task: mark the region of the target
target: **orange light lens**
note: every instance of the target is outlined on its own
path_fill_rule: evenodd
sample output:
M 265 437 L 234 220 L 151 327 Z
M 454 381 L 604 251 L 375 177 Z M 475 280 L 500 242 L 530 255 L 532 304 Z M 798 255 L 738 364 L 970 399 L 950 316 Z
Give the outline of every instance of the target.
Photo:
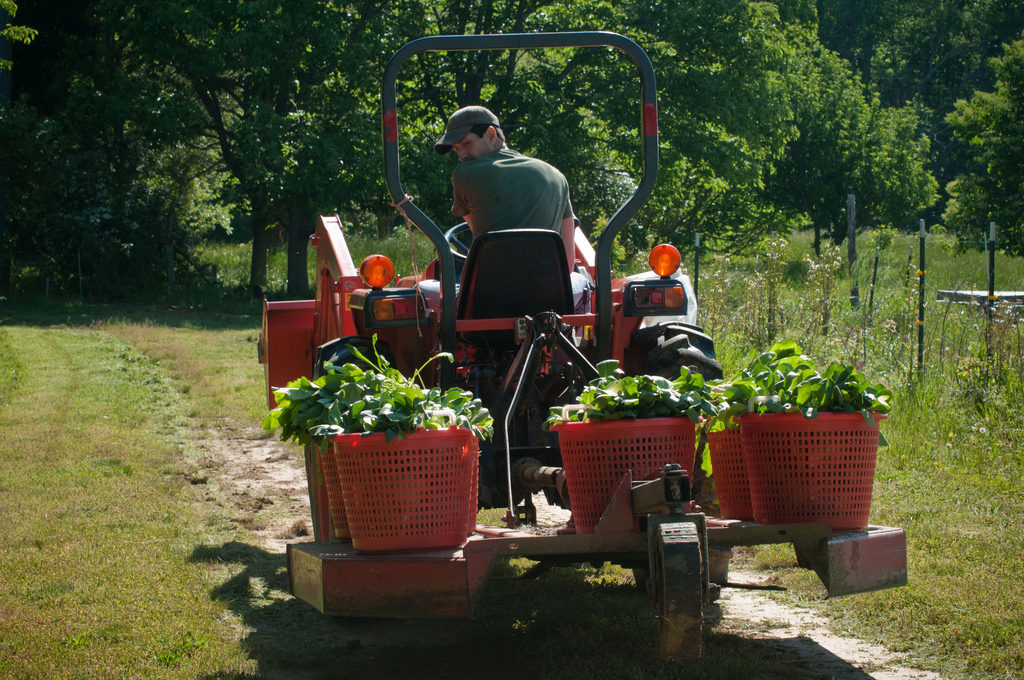
M 665 290 L 665 307 L 673 309 L 683 308 L 685 305 L 685 294 L 681 286 L 675 286 Z
M 378 321 L 390 321 L 395 319 L 395 313 L 394 304 L 392 300 L 388 299 L 378 300 L 373 302 L 373 318 Z
M 680 252 L 673 246 L 669 244 L 659 244 L 653 248 L 649 256 L 649 264 L 653 272 L 662 277 L 667 277 L 672 275 L 679 267 L 681 260 Z
M 375 254 L 366 257 L 362 262 L 359 269 L 360 275 L 364 282 L 372 288 L 382 288 L 388 285 L 394 277 L 394 266 L 390 259 L 383 255 Z

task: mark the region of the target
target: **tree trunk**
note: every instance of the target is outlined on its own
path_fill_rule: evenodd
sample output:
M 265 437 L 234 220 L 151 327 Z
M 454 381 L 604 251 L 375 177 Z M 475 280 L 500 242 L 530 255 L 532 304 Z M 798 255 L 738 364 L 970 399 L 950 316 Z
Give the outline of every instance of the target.
M 287 293 L 290 298 L 301 298 L 308 297 L 309 287 L 307 269 L 307 247 L 311 233 L 311 221 L 307 212 L 301 209 L 294 208 L 289 211 L 288 229 L 287 274 Z
M 269 216 L 264 206 L 253 210 L 252 221 L 252 244 L 253 242 L 250 275 L 250 289 L 255 299 L 263 298 L 267 281 L 267 253 Z
M 8 248 L 7 205 L 7 189 L 5 184 L 0 184 L 0 296 L 6 296 L 10 294 L 11 278 L 11 255 Z M 0 70 L 0 106 L 5 108 L 10 104 L 12 80 L 10 70 Z M 0 59 L 11 60 L 11 47 L 9 39 L 5 36 L 0 36 Z M 0 9 L 0 16 L 5 20 L 5 24 L 11 19 L 6 9 Z
M 8 247 L 7 208 L 7 199 L 6 188 L 4 184 L 0 182 L 0 296 L 9 296 L 11 289 L 11 263 L 12 259 L 10 251 Z
M 387 238 L 392 233 L 392 227 L 393 213 L 377 213 L 377 233 L 379 238 Z

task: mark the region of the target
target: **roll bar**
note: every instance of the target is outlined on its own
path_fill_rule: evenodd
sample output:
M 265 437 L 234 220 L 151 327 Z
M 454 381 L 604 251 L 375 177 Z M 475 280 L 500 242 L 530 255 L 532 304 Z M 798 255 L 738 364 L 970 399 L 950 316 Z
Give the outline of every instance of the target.
M 647 55 L 637 43 L 615 32 L 584 32 L 435 36 L 420 38 L 405 45 L 391 58 L 385 71 L 382 87 L 382 112 L 385 178 L 392 200 L 434 245 L 439 257 L 442 306 L 439 334 L 441 351 L 454 352 L 456 343 L 454 260 L 441 229 L 411 201 L 406 201 L 400 178 L 396 84 L 397 72 L 407 60 L 420 52 L 491 50 L 510 50 L 573 47 L 612 47 L 625 53 L 637 66 L 641 81 L 642 177 L 634 193 L 612 216 L 598 238 L 596 253 L 597 297 L 597 359 L 609 358 L 611 351 L 611 251 L 614 240 L 629 219 L 633 217 L 649 196 L 656 181 L 658 160 L 658 132 L 656 86 L 653 67 Z M 442 364 L 441 383 L 450 384 L 453 375 L 451 364 Z

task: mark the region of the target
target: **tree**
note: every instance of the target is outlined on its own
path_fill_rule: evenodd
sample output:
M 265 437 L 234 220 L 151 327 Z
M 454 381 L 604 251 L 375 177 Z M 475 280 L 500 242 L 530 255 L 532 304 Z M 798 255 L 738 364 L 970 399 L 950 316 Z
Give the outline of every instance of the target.
M 640 217 L 653 227 L 652 237 L 690 244 L 695 232 L 702 232 L 709 247 L 733 252 L 752 248 L 772 231 L 788 232 L 792 225 L 789 216 L 764 197 L 763 188 L 796 131 L 785 94 L 784 75 L 794 47 L 789 34 L 803 24 L 803 3 L 789 3 L 789 13 L 783 15 L 775 4 L 738 1 L 689 3 L 684 7 L 655 2 L 637 6 L 636 23 L 653 54 L 661 95 L 659 125 L 664 146 L 659 184 Z
M 959 176 L 947 187 L 952 198 L 943 219 L 966 240 L 973 240 L 992 220 L 999 225 L 1001 246 L 1011 255 L 1024 256 L 1024 128 L 1024 37 L 1004 47 L 1003 57 L 992 59 L 992 66 L 997 78 L 993 92 L 976 92 L 969 101 L 959 100 L 949 120 L 957 136 L 970 147 L 972 170 Z
M 0 17 L 3 27 L 0 31 L 0 107 L 6 107 L 9 103 L 11 91 L 10 72 L 12 65 L 10 43 L 28 44 L 36 37 L 37 30 L 23 26 L 16 26 L 11 23 L 17 12 L 17 5 L 11 0 L 0 0 Z M 8 198 L 6 184 L 0 178 L 0 295 L 6 295 L 10 289 L 10 250 L 8 242 L 7 209 Z
M 250 283 L 257 294 L 266 284 L 267 231 L 274 225 L 286 225 L 292 246 L 289 250 L 290 293 L 305 293 L 305 245 L 313 224 L 313 213 L 357 208 L 369 194 L 384 195 L 382 184 L 367 180 L 366 164 L 378 156 L 373 152 L 379 144 L 379 115 L 376 111 L 376 87 L 383 69 L 382 56 L 418 24 L 397 18 L 423 14 L 415 4 L 366 1 L 349 6 L 310 0 L 282 2 L 278 0 L 211 0 L 187 4 L 145 1 L 108 0 L 108 28 L 130 44 L 138 62 L 134 68 L 149 78 L 161 103 L 155 115 L 156 123 L 186 139 L 206 139 L 213 145 L 230 178 L 230 196 L 252 218 L 253 240 Z
M 36 29 L 24 26 L 13 25 L 12 22 L 18 10 L 17 4 L 11 0 L 0 0 L 0 18 L 3 22 L 3 27 L 0 31 L 0 72 L 9 71 L 13 64 L 10 56 L 9 43 L 30 44 L 38 33 Z M 10 90 L 3 90 L 4 95 Z
M 148 124 L 153 104 L 147 84 L 132 67 L 131 54 L 113 32 L 101 31 L 88 17 L 97 15 L 84 6 L 42 1 L 26 7 L 29 20 L 40 29 L 39 39 L 16 54 L 15 105 L 0 112 L 0 176 L 6 181 L 11 199 L 9 207 L 10 242 L 14 259 L 27 286 L 112 298 L 151 296 L 167 286 L 168 255 L 173 256 L 178 280 L 185 281 L 191 270 L 190 254 L 200 233 L 218 219 L 211 201 L 207 153 Z
M 561 1 L 541 4 L 515 1 L 477 5 L 453 3 L 440 6 L 435 17 L 440 33 L 495 29 L 534 31 L 604 29 L 625 33 L 642 45 L 651 57 L 659 83 L 660 178 L 651 198 L 620 236 L 628 250 L 642 249 L 659 240 L 689 241 L 695 231 L 703 231 L 722 248 L 750 248 L 762 233 L 787 227 L 786 217 L 761 197 L 761 187 L 794 131 L 778 77 L 789 55 L 783 22 L 776 8 L 768 3 L 699 1 L 680 6 L 647 0 L 631 3 Z M 436 137 L 447 115 L 458 106 L 480 102 L 494 109 L 502 121 L 512 147 L 547 160 L 563 170 L 570 181 L 575 209 L 588 233 L 600 228 L 639 182 L 640 134 L 639 80 L 632 62 L 613 50 L 582 48 L 505 54 L 489 52 L 421 57 L 399 93 L 403 113 L 421 121 L 435 120 L 432 135 Z M 402 159 L 417 172 L 415 182 L 426 182 L 425 173 L 436 175 L 438 164 L 418 129 Z M 450 189 L 430 189 L 444 197 L 437 208 L 442 216 L 449 211 Z
M 916 106 L 924 123 L 923 129 L 929 140 L 931 170 L 943 188 L 952 179 L 967 170 L 968 156 L 963 144 L 955 137 L 947 118 L 957 100 L 967 98 L 976 90 L 990 90 L 995 82 L 989 59 L 998 55 L 1003 44 L 1016 38 L 1024 28 L 1024 4 L 1001 0 L 821 0 L 818 4 L 820 21 L 819 37 L 823 44 L 848 60 L 867 86 L 878 92 L 883 104 L 891 107 Z
M 799 135 L 790 142 L 769 183 L 768 192 L 779 206 L 809 219 L 814 227 L 816 252 L 820 252 L 821 233 L 832 225 L 832 231 L 825 234 L 836 244 L 847 236 L 844 215 L 847 194 L 856 194 L 859 220 L 862 224 L 905 224 L 936 200 L 936 183 L 927 170 L 927 140 L 919 131 L 920 122 L 913 108 L 887 108 L 866 89 L 844 60 L 813 42 L 807 42 L 796 51 L 787 76 L 790 101 Z

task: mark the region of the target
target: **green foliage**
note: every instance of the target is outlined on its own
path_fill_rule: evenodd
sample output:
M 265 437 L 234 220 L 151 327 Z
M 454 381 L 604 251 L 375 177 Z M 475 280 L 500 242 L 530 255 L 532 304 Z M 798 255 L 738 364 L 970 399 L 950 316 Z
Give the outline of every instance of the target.
M 23 380 L 23 369 L 11 345 L 8 333 L 0 327 L 0 408 L 9 402 L 16 389 Z
M 874 413 L 888 413 L 891 409 L 892 392 L 885 385 L 871 383 L 853 367 L 832 361 L 823 371 L 819 371 L 814 361 L 792 340 L 777 342 L 766 352 L 757 356 L 735 375 L 714 385 L 714 391 L 719 400 L 719 413 L 724 421 L 746 413 L 776 413 L 799 412 L 808 418 L 815 418 L 819 412 L 862 413 L 869 421 Z
M 924 159 L 942 153 L 941 172 L 956 166 L 941 117 L 964 87 L 988 85 L 990 43 L 1019 34 L 1021 11 L 991 0 L 976 4 L 872 1 L 853 10 L 838 3 L 691 2 L 681 6 L 656 2 L 435 3 L 413 0 L 385 4 L 283 3 L 278 0 L 177 2 L 102 0 L 83 13 L 82 26 L 37 25 L 48 36 L 61 36 L 59 49 L 23 53 L 40 75 L 21 87 L 33 97 L 0 114 L 0 165 L 9 189 L 10 253 L 25 287 L 43 289 L 44 282 L 97 297 L 126 296 L 145 280 L 155 293 L 167 293 L 166 247 L 172 246 L 178 280 L 209 278 L 193 260 L 198 237 L 232 219 L 254 225 L 247 288 L 268 286 L 265 254 L 275 238 L 289 241 L 288 294 L 303 294 L 304 245 L 317 214 L 338 214 L 367 234 L 387 235 L 396 221 L 381 178 L 379 90 L 384 63 L 402 44 L 426 34 L 605 29 L 627 34 L 648 51 L 659 83 L 660 174 L 652 196 L 619 237 L 623 263 L 659 240 L 686 246 L 698 231 L 709 250 L 749 254 L 767 237 L 811 225 L 841 241 L 845 194 L 856 193 L 861 223 L 904 225 L 936 202 L 936 184 Z M 584 229 L 593 237 L 637 186 L 641 147 L 636 66 L 612 49 L 567 49 L 541 52 L 457 52 L 418 55 L 399 73 L 399 137 L 404 188 L 439 225 L 451 225 L 449 173 L 455 159 L 437 157 L 430 148 L 454 107 L 485 103 L 499 113 L 512 147 L 548 160 L 566 172 Z M 920 91 L 925 103 L 907 104 Z
M 155 149 L 149 132 L 138 129 L 124 129 L 123 111 L 117 108 L 95 110 L 84 98 L 93 96 L 75 85 L 67 109 L 47 119 L 22 101 L 0 109 L 0 182 L 7 187 L 9 236 L 17 272 L 24 272 L 14 289 L 20 292 L 49 289 L 104 299 L 149 299 L 166 293 L 173 283 L 167 275 L 169 252 L 176 274 L 175 285 L 189 285 L 200 273 L 190 255 L 200 236 L 225 220 L 211 199 L 216 193 L 209 175 L 201 175 L 200 168 L 210 162 L 210 155 L 181 147 Z
M 552 407 L 547 422 L 548 426 L 565 422 L 599 422 L 612 420 L 669 417 L 687 417 L 694 422 L 714 414 L 714 408 L 710 402 L 710 394 L 702 376 L 681 366 L 680 376 L 671 381 L 664 377 L 643 375 L 628 376 L 619 368 L 617 360 L 606 360 L 598 364 L 599 377 L 590 381 L 578 398 L 576 407 Z
M 478 438 L 489 439 L 493 432 L 493 421 L 488 411 L 471 393 L 455 388 L 444 390 L 438 387 L 427 389 L 419 378 L 421 368 L 408 379 L 377 353 L 375 361 L 368 359 L 353 346 L 348 347 L 366 366 L 349 363 L 341 366 L 325 365 L 326 374 L 314 380 L 301 377 L 274 391 L 277 406 L 261 422 L 267 430 L 281 429 L 281 439 L 305 444 L 314 443 L 322 450 L 326 449 L 330 439 L 341 434 L 386 432 L 387 442 L 421 429 L 434 430 L 454 426 L 470 430 Z M 452 359 L 449 354 L 439 354 L 431 359 Z
M 25 45 L 31 43 L 38 33 L 36 29 L 24 26 L 12 25 L 12 21 L 17 13 L 17 4 L 12 0 L 0 0 L 0 15 L 4 15 L 4 24 L 0 31 L 0 41 L 6 40 Z M 0 58 L 0 71 L 10 70 L 13 64 L 11 60 L 4 58 Z
M 848 193 L 857 197 L 858 220 L 861 224 L 906 223 L 937 200 L 937 184 L 927 169 L 928 142 L 918 131 L 919 119 L 912 108 L 884 108 L 842 58 L 809 39 L 798 41 L 791 67 L 785 75 L 795 126 L 800 133 L 789 144 L 784 158 L 779 162 L 766 190 L 780 208 L 790 210 L 810 221 L 817 231 L 839 244 L 846 235 L 845 202 Z
M 785 322 L 785 315 L 782 303 L 782 298 L 788 241 L 785 237 L 772 235 L 764 245 L 763 250 L 755 255 L 751 270 L 746 274 L 744 283 L 749 291 L 739 309 L 739 318 L 743 320 L 740 330 L 749 344 L 756 346 L 764 346 L 774 341 Z
M 197 652 L 207 646 L 210 641 L 209 637 L 204 635 L 196 636 L 193 632 L 188 632 L 178 640 L 170 641 L 162 639 L 162 648 L 154 652 L 154 657 L 159 665 L 169 668 L 178 668 Z
M 954 138 L 955 131 L 945 120 L 957 101 L 971 98 L 976 91 L 990 91 L 995 80 L 990 60 L 1000 54 L 1003 45 L 1018 39 L 1024 29 L 1024 5 L 1000 0 L 965 2 L 961 0 L 904 0 L 900 2 L 881 0 L 853 3 L 836 0 L 818 2 L 819 34 L 821 43 L 847 61 L 872 91 L 877 92 L 883 107 L 913 106 L 921 123 L 917 128 L 929 138 L 930 169 L 942 188 L 959 175 L 977 175 L 981 170 L 972 161 L 966 147 L 968 140 Z M 930 217 L 929 222 L 939 218 L 937 209 Z M 894 220 L 897 225 L 905 225 L 906 221 Z
M 997 79 L 994 92 L 978 92 L 968 101 L 959 101 L 949 119 L 958 137 L 969 146 L 973 163 L 972 172 L 963 174 L 948 186 L 952 199 L 944 216 L 950 226 L 957 230 L 965 241 L 973 241 L 993 220 L 999 227 L 999 247 L 1014 255 L 1024 255 L 1024 197 L 1020 189 L 1024 182 L 1024 171 L 1021 160 L 1024 149 L 1024 123 L 1021 119 L 1021 111 L 1024 106 L 1024 38 L 1005 47 L 1003 57 L 991 60 Z

